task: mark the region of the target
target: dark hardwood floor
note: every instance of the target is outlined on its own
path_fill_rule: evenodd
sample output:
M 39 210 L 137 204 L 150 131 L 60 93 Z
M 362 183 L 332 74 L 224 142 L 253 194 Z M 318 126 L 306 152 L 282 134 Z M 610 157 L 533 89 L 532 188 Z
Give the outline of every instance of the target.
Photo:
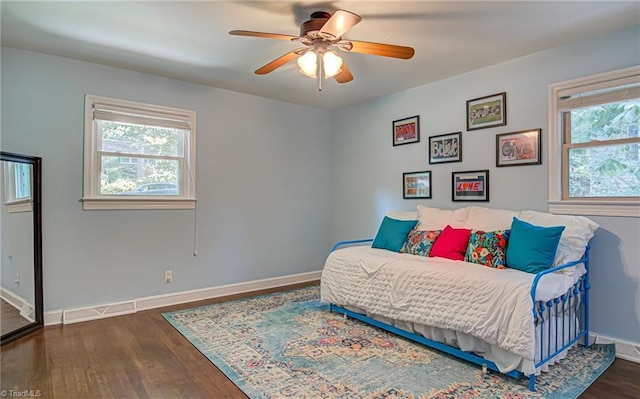
M 0 334 L 3 335 L 8 332 L 13 331 L 21 327 L 22 327 L 32 323 L 20 315 L 20 311 L 4 300 L 0 298 Z
M 247 397 L 179 333 L 161 317 L 160 313 L 277 291 L 281 288 L 139 312 L 135 314 L 76 324 L 46 327 L 33 334 L 3 346 L 0 351 L 0 390 L 17 392 L 32 390 L 43 398 L 209 398 L 217 399 Z M 614 363 L 580 398 L 585 399 L 615 398 L 620 399 L 640 398 L 640 365 L 617 358 Z M 314 284 L 310 283 L 286 287 L 288 289 Z

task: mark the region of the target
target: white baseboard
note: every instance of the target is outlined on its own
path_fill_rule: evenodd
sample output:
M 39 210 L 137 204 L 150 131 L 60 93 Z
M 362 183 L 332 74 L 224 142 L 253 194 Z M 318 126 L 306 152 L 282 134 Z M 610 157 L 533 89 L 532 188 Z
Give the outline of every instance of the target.
M 319 280 L 321 275 L 321 271 L 303 273 L 286 276 L 271 278 L 207 288 L 147 297 L 136 299 L 136 310 L 144 310 L 173 305 L 231 295 L 300 283 Z
M 589 341 L 588 339 L 589 345 L 593 345 L 597 343 L 598 334 L 591 332 L 590 331 L 588 335 L 589 337 Z M 579 341 L 579 343 L 584 344 L 584 339 L 583 339 Z
M 616 347 L 616 357 L 633 362 L 640 363 L 640 344 L 616 339 L 604 336 L 598 335 L 596 341 L 599 344 L 614 343 Z
M 0 286 L 0 298 L 1 298 L 8 303 L 13 307 L 18 310 L 20 310 L 24 301 L 24 299 L 20 297 L 20 296 L 5 288 Z
M 137 298 L 127 301 L 110 304 L 71 309 L 47 311 L 44 315 L 44 325 L 68 324 L 105 318 L 134 313 L 139 311 L 180 304 L 266 289 L 319 280 L 321 275 L 321 271 L 315 271 L 279 277 L 256 280 L 245 282 L 160 295 Z
M 0 297 L 20 312 L 21 316 L 30 321 L 30 322 L 34 322 L 35 320 L 32 316 L 34 316 L 34 311 L 35 307 L 26 300 L 17 294 L 5 288 L 0 286 Z
M 44 325 L 46 326 L 53 325 L 62 324 L 63 316 L 63 310 L 54 310 L 52 311 L 48 311 L 44 312 Z

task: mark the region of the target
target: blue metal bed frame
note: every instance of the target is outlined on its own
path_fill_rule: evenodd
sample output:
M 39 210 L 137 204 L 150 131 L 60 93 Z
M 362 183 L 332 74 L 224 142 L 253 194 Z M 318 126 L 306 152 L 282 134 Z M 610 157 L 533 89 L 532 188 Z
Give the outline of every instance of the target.
M 537 368 L 553 358 L 582 338 L 585 347 L 589 348 L 589 291 L 590 287 L 589 278 L 589 254 L 590 248 L 588 244 L 585 253 L 582 259 L 555 267 L 541 272 L 536 275 L 533 281 L 530 293 L 533 305 L 532 309 L 535 328 L 539 330 L 540 336 L 540 347 L 535 349 L 539 352 L 540 360 L 534 364 Z M 398 328 L 344 308 L 330 303 L 330 310 L 358 320 L 465 360 L 482 366 L 484 371 L 488 369 L 500 372 L 496 364 L 470 352 L 466 352 L 459 349 Z M 535 300 L 535 295 L 539 281 L 545 275 L 576 265 L 584 263 L 586 272 L 565 294 L 546 302 Z M 340 241 L 331 248 L 331 253 L 340 247 L 362 244 L 372 242 L 373 238 L 356 240 Z M 535 372 L 529 376 L 529 389 L 535 392 Z M 504 374 L 511 377 L 521 378 L 523 373 L 516 370 Z M 552 319 L 552 314 L 557 315 L 561 312 L 561 323 L 557 316 Z M 555 331 L 555 339 L 552 345 L 552 331 Z M 544 355 L 545 344 L 547 356 Z M 575 322 L 577 316 L 579 324 Z M 573 338 L 571 332 L 573 327 Z

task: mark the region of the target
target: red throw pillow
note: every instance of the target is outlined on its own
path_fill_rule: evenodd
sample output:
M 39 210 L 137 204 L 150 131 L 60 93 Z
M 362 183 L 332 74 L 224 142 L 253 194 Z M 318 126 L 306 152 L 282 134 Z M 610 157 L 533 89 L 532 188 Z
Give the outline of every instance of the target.
M 433 245 L 429 257 L 441 257 L 456 260 L 464 260 L 465 254 L 470 237 L 470 229 L 455 229 L 448 225 L 442 230 L 442 232 Z

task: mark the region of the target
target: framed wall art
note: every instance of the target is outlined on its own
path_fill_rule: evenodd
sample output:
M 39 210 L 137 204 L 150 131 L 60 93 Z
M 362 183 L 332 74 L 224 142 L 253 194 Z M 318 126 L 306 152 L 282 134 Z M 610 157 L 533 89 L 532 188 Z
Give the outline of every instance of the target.
M 507 124 L 506 105 L 506 92 L 495 94 L 466 101 L 467 131 L 505 125 Z
M 407 118 L 393 121 L 393 146 L 405 144 L 415 143 L 420 141 L 419 122 L 419 116 L 415 116 Z
M 541 128 L 521 131 L 496 135 L 496 167 L 529 165 L 536 164 L 541 164 Z
M 489 170 L 480 170 L 476 171 L 452 172 L 452 201 L 468 201 L 489 202 Z
M 403 173 L 403 199 L 428 199 L 432 198 L 431 187 L 431 171 L 422 171 L 420 172 L 407 172 Z
M 462 133 L 460 132 L 446 134 L 433 136 L 429 136 L 429 164 L 453 162 L 462 162 Z

